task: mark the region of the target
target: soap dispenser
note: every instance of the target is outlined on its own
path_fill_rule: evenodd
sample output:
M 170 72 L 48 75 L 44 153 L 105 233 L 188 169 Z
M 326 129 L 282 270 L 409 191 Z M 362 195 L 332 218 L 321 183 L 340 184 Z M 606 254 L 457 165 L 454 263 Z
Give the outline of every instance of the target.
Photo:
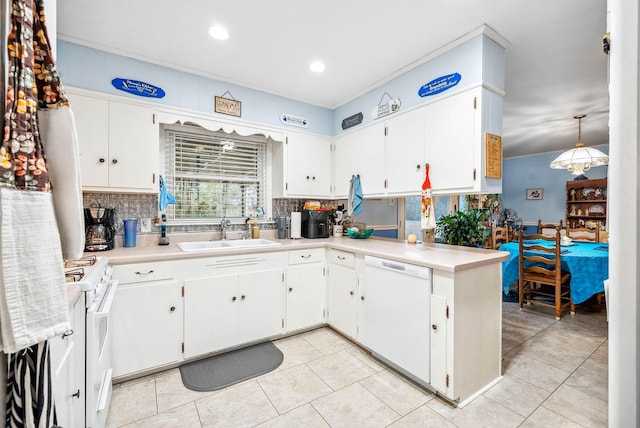
M 169 245 L 169 239 L 167 235 L 167 225 L 163 223 L 163 224 L 160 225 L 160 234 L 159 245 Z M 162 213 L 162 222 L 166 221 L 166 215 Z

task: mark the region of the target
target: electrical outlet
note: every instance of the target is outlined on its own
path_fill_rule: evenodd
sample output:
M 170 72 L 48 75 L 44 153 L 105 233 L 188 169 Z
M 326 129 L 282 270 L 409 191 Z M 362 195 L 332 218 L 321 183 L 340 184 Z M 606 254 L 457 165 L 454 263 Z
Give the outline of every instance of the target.
M 141 233 L 150 233 L 151 231 L 151 226 L 152 222 L 150 218 L 143 218 L 141 222 Z

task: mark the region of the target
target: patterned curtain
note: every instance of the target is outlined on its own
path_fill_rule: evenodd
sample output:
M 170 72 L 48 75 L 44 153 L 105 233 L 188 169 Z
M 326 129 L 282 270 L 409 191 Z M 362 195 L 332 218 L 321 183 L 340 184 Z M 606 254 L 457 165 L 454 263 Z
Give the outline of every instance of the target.
M 14 187 L 21 190 L 51 191 L 51 187 L 37 125 L 37 107 L 56 107 L 60 105 L 68 105 L 68 100 L 62 95 L 61 84 L 54 63 L 46 30 L 43 0 L 12 0 L 10 15 L 10 31 L 7 42 L 9 59 L 6 92 L 6 104 L 3 142 L 0 151 L 0 185 Z
M 51 192 L 51 186 L 39 133 L 37 119 L 37 108 L 54 108 L 60 105 L 69 105 L 62 93 L 62 89 L 55 67 L 46 30 L 43 0 L 12 0 L 10 8 L 10 28 L 7 40 L 8 61 L 6 65 L 8 77 L 6 84 L 6 99 L 4 117 L 4 135 L 0 155 L 0 185 L 21 190 Z M 49 348 L 48 340 L 8 355 L 6 427 L 35 427 L 49 428 L 56 425 L 55 407 L 52 394 Z

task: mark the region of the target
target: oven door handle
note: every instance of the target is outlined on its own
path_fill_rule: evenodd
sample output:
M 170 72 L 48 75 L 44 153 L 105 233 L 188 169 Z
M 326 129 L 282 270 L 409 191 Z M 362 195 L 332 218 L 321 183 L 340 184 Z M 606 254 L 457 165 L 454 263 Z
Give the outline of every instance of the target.
M 113 280 L 107 291 L 107 294 L 103 300 L 102 298 L 102 303 L 96 309 L 95 315 L 97 318 L 104 317 L 108 316 L 118 287 L 118 280 Z

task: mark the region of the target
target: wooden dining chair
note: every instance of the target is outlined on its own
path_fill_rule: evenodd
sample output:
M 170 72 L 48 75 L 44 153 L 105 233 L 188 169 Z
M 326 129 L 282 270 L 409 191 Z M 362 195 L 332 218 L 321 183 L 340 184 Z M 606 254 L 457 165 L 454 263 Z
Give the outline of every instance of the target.
M 519 243 L 519 306 L 522 311 L 525 302 L 530 305 L 537 305 L 553 309 L 557 320 L 561 319 L 563 313 L 569 310 L 572 314 L 574 310 L 570 293 L 570 273 L 561 270 L 561 252 L 562 248 L 560 243 L 561 235 L 558 229 L 554 237 L 540 234 L 529 235 L 525 237 L 520 232 Z
M 572 228 L 568 222 L 567 226 L 566 235 L 573 240 L 577 241 L 596 242 L 600 242 L 599 232 L 598 228 L 593 229 L 589 229 L 584 227 Z
M 492 223 L 490 239 L 491 243 L 491 248 L 496 250 L 503 244 L 509 242 L 509 229 L 507 225 L 500 227 Z
M 537 234 L 542 234 L 550 236 L 554 236 L 556 231 L 561 231 L 563 226 L 563 220 L 561 219 L 558 224 L 550 223 L 542 223 L 541 219 L 538 219 L 538 225 Z

